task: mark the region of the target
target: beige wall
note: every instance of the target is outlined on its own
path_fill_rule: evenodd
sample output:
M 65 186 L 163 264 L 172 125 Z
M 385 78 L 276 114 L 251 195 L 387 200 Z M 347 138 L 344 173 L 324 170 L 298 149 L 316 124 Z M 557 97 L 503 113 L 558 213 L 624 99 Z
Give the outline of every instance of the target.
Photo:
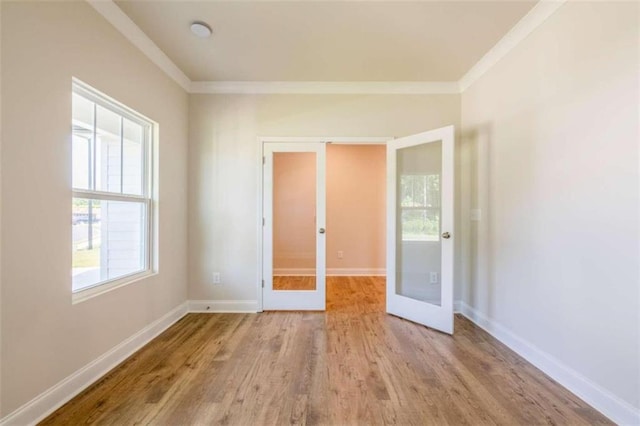
M 468 217 L 468 208 L 482 207 L 483 220 L 467 226 L 472 243 L 464 249 L 470 260 L 464 270 L 464 301 L 485 315 L 634 407 L 640 407 L 640 352 L 639 201 L 638 134 L 639 102 L 638 2 L 568 2 L 462 95 L 463 164 L 475 186 L 473 193 L 464 195 L 462 217 Z
M 256 300 L 259 261 L 257 257 L 258 227 L 260 191 L 258 186 L 259 152 L 257 136 L 403 136 L 450 124 L 459 125 L 460 95 L 190 95 L 189 208 L 189 299 L 237 300 Z M 213 271 L 221 271 L 222 285 L 211 285 Z
M 186 227 L 187 95 L 85 2 L 2 2 L 2 179 L 2 307 L 1 377 L 2 387 L 1 416 L 6 415 L 162 316 L 186 300 Z M 72 75 L 154 120 L 160 124 L 159 229 L 160 274 L 75 305 L 71 304 L 71 167 L 70 136 Z
M 328 144 L 327 149 L 327 267 L 330 273 L 336 269 L 363 269 L 384 270 L 386 262 L 386 145 L 340 145 Z M 337 255 L 338 250 L 343 252 L 343 258 L 339 259 Z

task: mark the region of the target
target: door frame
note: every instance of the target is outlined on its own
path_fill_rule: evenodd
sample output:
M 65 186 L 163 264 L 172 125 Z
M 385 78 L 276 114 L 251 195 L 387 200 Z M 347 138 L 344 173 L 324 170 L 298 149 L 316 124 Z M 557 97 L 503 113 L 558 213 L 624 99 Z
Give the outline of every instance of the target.
M 256 138 L 258 143 L 257 170 L 257 188 L 259 196 L 256 220 L 257 244 L 257 261 L 258 269 L 256 282 L 257 296 L 257 312 L 263 312 L 263 264 L 264 258 L 263 253 L 264 241 L 263 228 L 264 208 L 264 182 L 263 175 L 264 143 L 284 142 L 289 143 L 294 142 L 312 142 L 353 145 L 368 145 L 381 144 L 386 145 L 388 141 L 395 139 L 395 137 L 333 137 L 329 136 L 317 137 L 272 137 L 260 136 Z

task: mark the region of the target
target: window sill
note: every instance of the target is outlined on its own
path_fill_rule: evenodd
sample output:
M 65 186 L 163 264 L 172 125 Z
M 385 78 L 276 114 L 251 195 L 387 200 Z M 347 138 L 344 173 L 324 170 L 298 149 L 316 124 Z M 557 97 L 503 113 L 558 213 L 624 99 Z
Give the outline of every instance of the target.
M 72 304 L 77 304 L 111 291 L 117 289 L 158 274 L 156 271 L 144 271 L 129 275 L 85 289 L 76 291 L 72 293 Z

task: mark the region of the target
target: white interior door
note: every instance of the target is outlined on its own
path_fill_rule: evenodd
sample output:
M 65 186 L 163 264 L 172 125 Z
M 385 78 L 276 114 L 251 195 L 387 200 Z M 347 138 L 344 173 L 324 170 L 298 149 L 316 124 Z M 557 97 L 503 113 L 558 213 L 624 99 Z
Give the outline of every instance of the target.
M 447 333 L 453 333 L 453 295 L 454 215 L 453 211 L 454 195 L 454 127 L 449 126 L 419 134 L 390 141 L 387 146 L 387 312 Z
M 263 310 L 325 310 L 325 267 L 326 263 L 325 212 L 325 144 L 318 142 L 309 143 L 264 143 L 263 192 Z

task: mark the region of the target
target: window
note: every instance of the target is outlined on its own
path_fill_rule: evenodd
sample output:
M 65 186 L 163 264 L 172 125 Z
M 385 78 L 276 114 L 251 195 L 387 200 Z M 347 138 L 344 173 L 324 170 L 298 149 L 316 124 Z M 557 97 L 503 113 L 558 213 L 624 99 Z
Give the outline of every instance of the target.
M 436 174 L 428 175 L 402 175 L 400 184 L 401 204 L 402 238 L 405 241 L 439 241 L 440 229 L 440 175 Z
M 72 100 L 72 289 L 74 293 L 87 294 L 100 285 L 100 290 L 118 286 L 151 271 L 152 189 L 151 164 L 153 123 L 145 118 L 79 82 L 74 79 Z

